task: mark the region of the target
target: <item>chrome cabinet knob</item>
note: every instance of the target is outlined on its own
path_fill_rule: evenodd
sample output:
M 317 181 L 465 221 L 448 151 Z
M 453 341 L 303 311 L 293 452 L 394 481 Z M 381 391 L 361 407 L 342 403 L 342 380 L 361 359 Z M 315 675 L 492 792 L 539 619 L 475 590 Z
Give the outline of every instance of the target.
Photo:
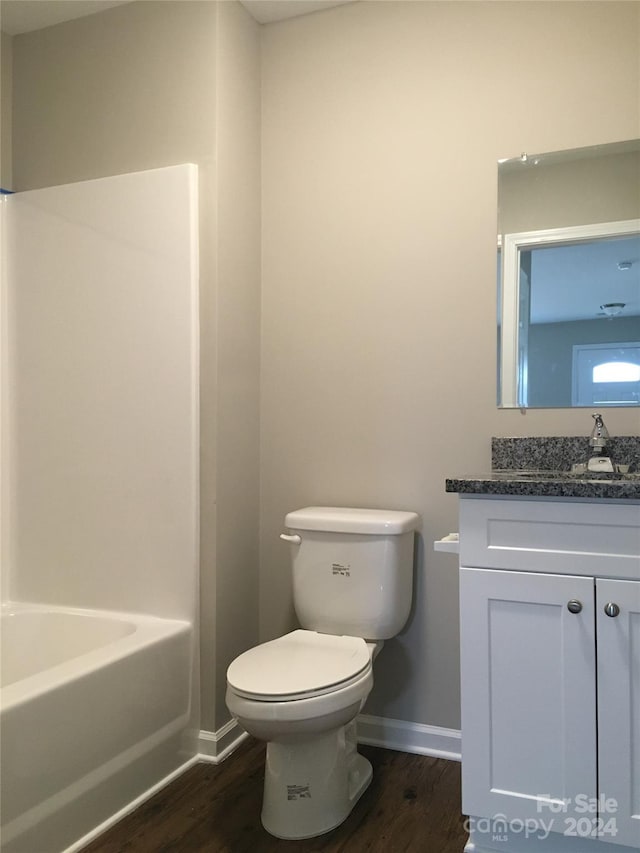
M 613 618 L 618 616 L 620 612 L 620 608 L 617 604 L 612 602 L 607 602 L 604 607 L 604 611 L 606 615 Z
M 573 599 L 567 603 L 567 607 L 570 612 L 574 614 L 577 614 L 581 612 L 583 605 L 579 600 Z

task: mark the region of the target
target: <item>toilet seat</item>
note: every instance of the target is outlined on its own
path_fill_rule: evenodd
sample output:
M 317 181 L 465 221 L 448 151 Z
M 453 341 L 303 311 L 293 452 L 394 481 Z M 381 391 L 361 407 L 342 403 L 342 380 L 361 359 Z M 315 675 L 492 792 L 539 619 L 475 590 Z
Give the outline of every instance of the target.
M 237 695 L 254 701 L 273 702 L 283 702 L 321 696 L 349 686 L 361 679 L 364 673 L 371 668 L 371 657 L 369 648 L 362 638 L 328 635 L 306 630 L 296 630 L 275 640 L 260 645 L 247 651 L 234 660 L 227 670 L 228 687 Z

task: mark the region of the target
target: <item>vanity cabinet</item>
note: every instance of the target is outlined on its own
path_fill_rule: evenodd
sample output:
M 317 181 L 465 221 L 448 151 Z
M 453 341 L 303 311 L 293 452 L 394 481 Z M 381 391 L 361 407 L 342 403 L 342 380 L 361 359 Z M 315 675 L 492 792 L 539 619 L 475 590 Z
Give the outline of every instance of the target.
M 485 820 L 486 832 L 472 831 L 468 851 L 500 850 L 571 851 L 640 850 L 640 505 L 594 502 L 461 497 L 460 564 L 463 813 Z M 508 830 L 501 834 L 495 822 L 539 831 L 536 838 Z

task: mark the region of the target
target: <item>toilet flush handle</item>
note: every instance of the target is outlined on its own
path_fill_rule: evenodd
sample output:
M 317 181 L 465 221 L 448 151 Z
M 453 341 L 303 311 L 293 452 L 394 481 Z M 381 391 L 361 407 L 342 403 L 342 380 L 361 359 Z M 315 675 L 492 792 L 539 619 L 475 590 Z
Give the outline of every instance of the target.
M 290 535 L 282 533 L 280 534 L 280 538 L 285 541 L 294 544 L 301 544 L 301 537 L 297 534 Z

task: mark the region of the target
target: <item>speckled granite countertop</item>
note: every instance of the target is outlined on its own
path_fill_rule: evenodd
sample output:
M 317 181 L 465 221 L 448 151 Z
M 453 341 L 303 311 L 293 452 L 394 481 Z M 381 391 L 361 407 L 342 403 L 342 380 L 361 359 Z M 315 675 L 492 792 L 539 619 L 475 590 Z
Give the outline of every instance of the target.
M 492 438 L 492 470 L 484 474 L 467 475 L 446 480 L 446 491 L 464 494 L 528 497 L 545 497 L 640 500 L 640 473 L 617 474 L 589 473 L 574 475 L 569 472 L 573 464 L 587 461 L 589 454 L 588 440 L 583 437 L 535 437 L 531 438 Z M 627 464 L 637 473 L 640 469 L 640 437 L 613 437 L 608 449 L 615 464 Z
M 495 471 L 485 474 L 446 479 L 446 491 L 464 494 L 489 495 L 580 498 L 603 499 L 628 499 L 640 501 L 640 474 L 623 475 L 614 479 L 605 479 L 602 474 L 592 475 L 593 479 L 587 479 L 586 475 L 574 476 L 553 472 L 540 472 L 536 475 L 527 471 L 525 476 L 516 471 L 509 472 Z

